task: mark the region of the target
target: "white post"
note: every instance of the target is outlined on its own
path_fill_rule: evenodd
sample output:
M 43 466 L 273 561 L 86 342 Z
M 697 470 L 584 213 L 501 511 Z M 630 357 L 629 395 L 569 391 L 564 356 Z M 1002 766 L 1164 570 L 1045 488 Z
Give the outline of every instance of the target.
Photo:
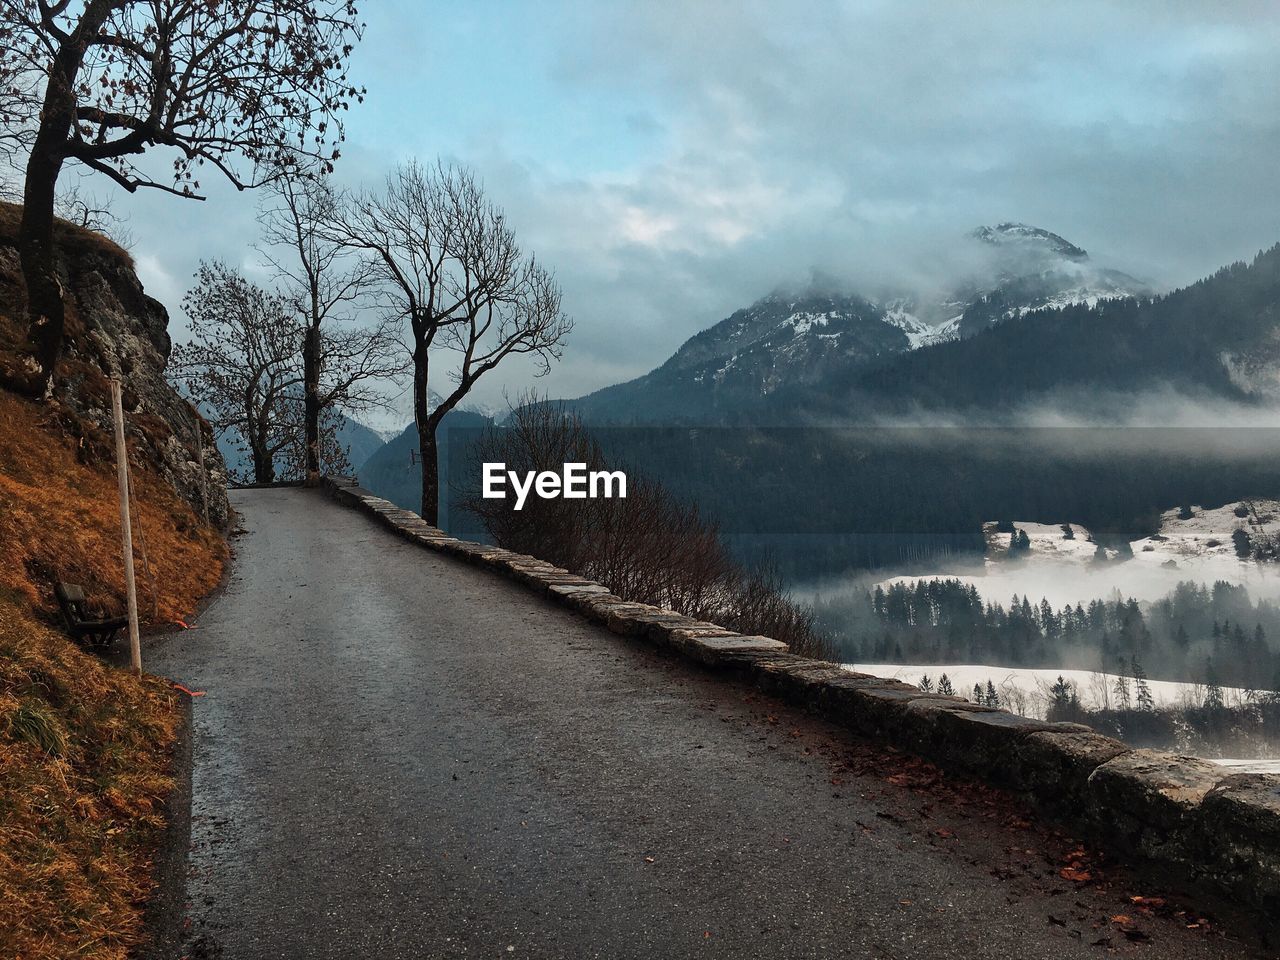
M 200 485 L 204 522 L 208 525 L 210 521 L 208 498 L 208 482 L 209 478 L 206 470 L 203 449 L 203 436 L 199 412 L 194 404 L 189 404 L 193 416 L 197 443 L 198 466 L 200 473 Z
M 122 528 L 124 569 L 127 600 L 131 663 L 135 675 L 141 675 L 141 663 L 139 629 L 134 571 L 132 537 L 129 495 L 129 477 L 122 404 L 122 389 L 119 380 L 111 379 L 111 389 L 115 430 L 117 467 Z

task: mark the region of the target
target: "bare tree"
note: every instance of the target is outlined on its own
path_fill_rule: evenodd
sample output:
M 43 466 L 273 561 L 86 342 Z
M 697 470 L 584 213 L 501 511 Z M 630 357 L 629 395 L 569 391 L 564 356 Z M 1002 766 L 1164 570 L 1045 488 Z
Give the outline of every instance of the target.
M 335 238 L 331 228 L 338 216 L 338 198 L 326 178 L 277 180 L 259 213 L 263 231 L 263 253 L 304 322 L 303 351 L 303 474 L 309 486 L 318 482 L 322 459 L 321 438 L 321 419 L 339 406 L 350 413 L 382 404 L 377 383 L 402 375 L 404 366 L 395 324 L 389 317 L 369 327 L 352 326 L 372 275 L 368 260 L 354 255 L 352 249 Z
M 196 283 L 182 302 L 191 324 L 191 341 L 175 346 L 169 375 L 208 412 L 208 419 L 218 433 L 230 437 L 251 460 L 253 482 L 273 482 L 279 472 L 290 479 L 306 477 L 310 444 L 306 438 L 305 371 L 298 351 L 307 325 L 291 296 L 261 288 L 221 262 L 201 263 Z M 381 401 L 367 386 L 379 369 L 368 330 L 321 330 L 319 350 L 325 364 L 316 447 L 318 467 L 349 472 L 350 465 L 338 439 L 345 407 Z
M 216 433 L 230 435 L 251 458 L 253 482 L 274 482 L 276 457 L 297 443 L 296 401 L 301 385 L 301 369 L 296 357 L 301 327 L 288 299 L 253 284 L 222 262 L 201 263 L 194 286 L 184 298 L 183 307 L 190 320 L 192 341 L 174 347 L 169 373 L 202 408 Z M 234 471 L 235 479 L 243 482 L 249 478 Z
M 352 199 L 337 225 L 344 242 L 368 255 L 388 314 L 408 326 L 413 367 L 413 399 L 422 465 L 422 517 L 437 523 L 439 487 L 436 432 L 443 418 L 458 405 L 480 378 L 512 355 L 529 355 L 537 361 L 537 375 L 546 374 L 573 325 L 561 308 L 561 292 L 551 273 L 521 251 L 503 212 L 487 199 L 471 172 L 439 162 L 429 169 L 412 162 L 393 171 L 381 193 L 366 192 Z M 445 366 L 451 386 L 433 410 L 429 404 L 433 360 L 444 351 L 449 356 Z
M 24 209 L 18 242 L 31 326 L 28 338 L 35 366 L 29 378 L 12 386 L 37 393 L 47 389 L 62 345 L 64 312 L 52 243 L 57 180 L 66 161 L 77 161 L 131 192 L 146 186 L 188 197 L 199 197 L 198 169 L 208 164 L 241 190 L 313 167 L 330 170 L 342 138 L 341 113 L 364 95 L 347 80 L 347 59 L 362 30 L 353 0 L 63 0 L 0 0 L 0 83 L 11 92 L 0 111 L 6 141 L 26 151 Z M 158 146 L 173 150 L 172 177 L 158 179 L 134 163 L 135 158 Z

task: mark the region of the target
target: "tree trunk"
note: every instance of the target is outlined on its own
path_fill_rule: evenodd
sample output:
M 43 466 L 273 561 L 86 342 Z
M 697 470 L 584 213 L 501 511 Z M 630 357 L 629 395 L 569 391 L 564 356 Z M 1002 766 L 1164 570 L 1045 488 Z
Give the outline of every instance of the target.
M 26 289 L 29 324 L 28 343 L 38 369 L 26 382 L 12 384 L 23 392 L 39 396 L 48 390 L 62 345 L 65 321 L 61 282 L 58 277 L 53 233 L 56 184 L 65 158 L 65 150 L 75 118 L 74 84 L 83 60 L 87 39 L 96 35 L 113 7 L 109 0 L 93 0 L 86 7 L 74 32 L 59 46 L 50 66 L 38 131 L 25 169 L 24 204 L 17 245 Z
M 421 466 L 421 505 L 420 514 L 425 521 L 434 526 L 439 522 L 438 506 L 439 488 L 437 446 L 434 423 L 429 412 L 428 371 L 428 357 L 426 348 L 420 346 L 414 353 L 414 413 L 419 439 L 419 451 Z
M 46 136 L 43 126 L 27 163 L 22 217 L 18 233 L 18 252 L 26 288 L 29 325 L 28 346 L 39 368 L 25 384 L 14 384 L 24 391 L 38 397 L 48 388 L 62 345 L 65 317 L 62 285 L 58 276 L 53 232 L 55 190 L 63 159 L 50 142 L 60 139 L 56 135 Z M 62 125 L 64 137 L 70 122 Z
M 424 469 L 423 476 L 423 488 L 424 506 L 430 497 L 432 518 L 427 521 L 435 526 L 440 526 L 439 511 L 439 503 L 441 482 L 439 476 L 440 469 L 438 435 L 439 428 L 445 417 L 456 405 L 469 387 L 465 385 L 447 398 L 442 399 L 434 411 L 427 418 L 427 426 L 424 432 L 420 427 L 420 450 L 424 460 L 424 465 L 429 462 L 431 466 L 429 473 Z M 423 444 L 423 436 L 429 438 L 429 451 Z M 449 468 L 446 460 L 446 476 L 444 482 L 448 482 Z
M 305 334 L 303 350 L 304 374 L 305 462 L 305 482 L 308 487 L 318 486 L 320 475 L 320 413 L 319 390 L 320 358 L 320 332 L 317 326 L 309 326 Z
M 251 450 L 254 473 L 254 482 L 260 484 L 269 484 L 275 481 L 273 457 L 267 448 L 265 443 L 253 443 Z
M 428 423 L 424 429 L 420 428 L 419 437 L 419 450 L 422 463 L 422 505 L 421 515 L 425 521 L 433 526 L 439 525 L 438 443 L 434 424 Z

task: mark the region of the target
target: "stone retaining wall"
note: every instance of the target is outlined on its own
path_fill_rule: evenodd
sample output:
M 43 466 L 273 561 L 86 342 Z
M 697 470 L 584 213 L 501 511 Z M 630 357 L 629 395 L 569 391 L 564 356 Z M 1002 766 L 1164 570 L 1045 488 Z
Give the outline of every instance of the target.
M 535 558 L 496 547 L 453 538 L 416 516 L 342 478 L 325 478 L 325 488 L 342 503 L 369 514 L 393 532 L 424 547 L 503 574 L 623 636 L 670 651 L 811 710 L 858 733 L 1025 794 L 1067 822 L 1114 847 L 1177 867 L 1194 879 L 1205 879 L 1274 916 L 1280 915 L 1280 775 L 1235 774 L 1203 760 L 1132 748 L 1077 724 L 1043 722 L 920 689 L 902 682 L 855 673 L 834 664 L 791 655 L 786 644 L 764 636 L 747 636 L 664 609 L 623 600 L 600 585 Z

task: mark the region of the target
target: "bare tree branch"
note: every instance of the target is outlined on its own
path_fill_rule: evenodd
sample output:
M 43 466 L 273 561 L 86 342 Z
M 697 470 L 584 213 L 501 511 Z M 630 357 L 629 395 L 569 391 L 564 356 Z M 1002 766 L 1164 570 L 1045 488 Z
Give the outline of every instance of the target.
M 81 0 L 0 0 L 0 154 L 27 153 L 19 248 L 28 297 L 31 346 L 39 365 L 34 384 L 14 383 L 21 390 L 48 386 L 61 348 L 64 317 L 54 260 L 52 220 L 58 177 L 67 161 L 78 161 L 129 191 L 147 188 L 198 198 L 201 168 L 210 168 L 241 190 L 310 171 L 329 172 L 340 155 L 344 113 L 365 94 L 348 80 L 347 61 L 363 30 L 354 0 Z M 160 147 L 172 154 L 171 178 L 157 178 L 141 170 L 135 159 Z
M 436 433 L 441 420 L 462 401 L 479 379 L 512 355 L 532 355 L 546 373 L 573 326 L 561 309 L 561 292 L 550 272 L 522 253 L 504 213 L 486 197 L 471 172 L 439 162 L 429 168 L 411 162 L 393 171 L 381 192 L 367 191 L 347 199 L 334 219 L 334 236 L 364 256 L 378 285 L 380 302 L 389 317 L 408 328 L 414 372 L 414 406 L 423 464 L 422 516 L 434 523 L 438 515 L 438 479 Z M 436 406 L 431 406 L 431 367 L 436 355 L 445 355 L 451 386 Z
M 191 341 L 174 347 L 168 373 L 192 400 L 199 404 L 216 433 L 227 437 L 252 459 L 252 481 L 263 483 L 275 480 L 275 456 L 296 440 L 290 403 L 296 405 L 302 381 L 297 349 L 302 329 L 287 299 L 255 286 L 226 265 L 217 261 L 200 265 L 195 286 L 185 296 L 183 305 L 191 323 Z M 242 482 L 251 478 L 232 468 L 233 477 Z
M 304 395 L 305 477 L 310 484 L 318 482 L 323 457 L 321 419 L 337 415 L 338 407 L 350 413 L 383 403 L 376 384 L 401 377 L 405 365 L 392 322 L 384 317 L 371 326 L 358 326 L 358 318 L 374 276 L 371 264 L 334 236 L 331 226 L 339 217 L 339 205 L 345 201 L 336 195 L 326 178 L 302 179 L 286 178 L 275 183 L 260 210 L 263 238 L 260 250 L 306 325 L 303 343 Z

